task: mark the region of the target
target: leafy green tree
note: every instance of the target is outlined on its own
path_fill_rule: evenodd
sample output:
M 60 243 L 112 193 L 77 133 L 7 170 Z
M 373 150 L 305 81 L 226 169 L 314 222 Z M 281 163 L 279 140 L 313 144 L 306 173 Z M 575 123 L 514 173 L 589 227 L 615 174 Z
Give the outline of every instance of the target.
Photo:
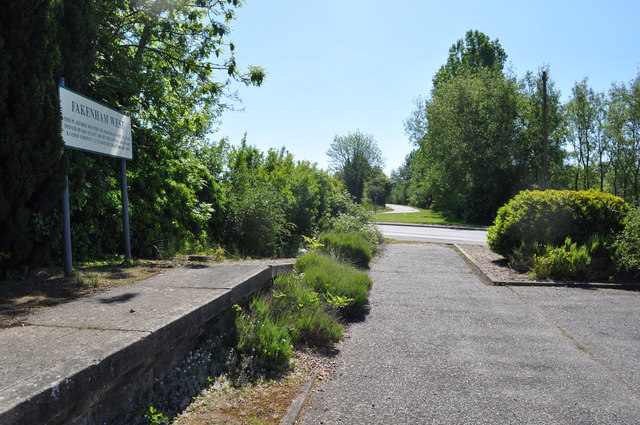
M 513 194 L 519 184 L 523 161 L 519 154 L 516 122 L 518 98 L 516 81 L 490 69 L 483 69 L 475 73 L 457 77 L 435 87 L 426 109 L 428 120 L 428 131 L 421 144 L 427 185 L 436 207 L 455 217 L 478 222 L 489 222 L 498 208 Z
M 601 99 L 588 85 L 588 81 L 585 77 L 581 82 L 575 84 L 572 90 L 572 95 L 566 107 L 566 113 L 569 126 L 569 139 L 573 147 L 572 156 L 576 162 L 574 185 L 575 190 L 592 188 L 592 180 L 594 156 L 596 149 L 596 143 L 598 127 L 598 119 L 600 115 Z
M 97 74 L 101 77 L 94 82 L 94 90 L 98 98 L 109 104 L 120 105 L 139 119 L 143 125 L 162 131 L 164 135 L 173 139 L 173 143 L 198 140 L 208 132 L 223 109 L 227 107 L 226 98 L 234 95 L 229 92 L 229 82 L 234 79 L 257 85 L 261 84 L 265 74 L 261 67 L 250 67 L 245 73 L 238 68 L 234 57 L 235 45 L 228 39 L 230 22 L 235 18 L 235 8 L 241 3 L 237 0 L 198 0 L 194 2 L 180 1 L 148 0 L 138 1 L 116 0 L 97 3 L 97 17 L 99 25 Z
M 169 2 L 161 0 L 145 0 L 137 2 L 115 1 L 94 3 L 96 34 L 92 41 L 96 54 L 92 77 L 86 93 L 96 99 L 113 107 L 123 106 L 126 113 L 134 117 L 134 159 L 128 163 L 129 175 L 132 234 L 134 255 L 150 255 L 161 251 L 167 254 L 191 247 L 200 246 L 218 234 L 227 205 L 218 183 L 213 180 L 215 172 L 204 173 L 195 155 L 204 151 L 207 143 L 203 142 L 221 112 L 234 97 L 229 91 L 229 82 L 234 79 L 259 86 L 265 73 L 258 67 L 252 67 L 245 73 L 236 66 L 234 55 L 235 47 L 229 39 L 229 28 L 239 2 L 206 0 L 193 2 Z M 121 251 L 121 238 L 112 235 L 121 228 L 118 160 L 75 151 L 71 156 L 70 185 L 72 208 L 74 258 L 83 259 L 101 258 Z M 207 195 L 209 191 L 222 195 L 220 202 Z M 153 219 L 153 210 L 162 215 L 162 219 Z
M 472 73 L 485 68 L 497 71 L 502 71 L 507 57 L 498 40 L 492 40 L 485 34 L 476 30 L 468 30 L 464 37 L 451 46 L 446 64 L 441 67 L 433 78 L 433 83 L 434 87 L 445 83 L 454 78 L 469 72 Z
M 0 3 L 0 127 L 0 236 L 0 275 L 11 269 L 22 269 L 38 265 L 46 258 L 51 241 L 55 237 L 58 221 L 53 213 L 61 198 L 66 165 L 63 156 L 64 147 L 61 135 L 59 104 L 56 89 L 57 77 L 61 68 L 60 52 L 56 40 L 56 2 L 45 0 L 16 1 Z
M 613 193 L 622 196 L 629 201 L 637 203 L 640 199 L 640 77 L 640 73 L 628 86 L 621 84 L 614 84 L 610 90 L 607 102 L 606 124 L 605 133 L 611 144 L 610 151 L 611 165 L 608 178 Z
M 392 171 L 390 177 L 392 187 L 389 196 L 391 202 L 397 204 L 405 205 L 409 203 L 408 188 L 411 183 L 412 177 L 412 167 L 416 153 L 415 149 L 406 156 L 403 164 L 397 169 Z
M 356 202 L 360 202 L 363 197 L 365 183 L 373 177 L 375 168 L 383 166 L 383 162 L 382 154 L 375 141 L 372 135 L 366 135 L 358 131 L 344 136 L 335 136 L 327 153 L 330 158 L 330 164 L 337 177 L 342 181 L 353 198 Z
M 365 185 L 365 193 L 368 201 L 375 206 L 380 206 L 384 207 L 390 195 L 392 184 L 391 180 L 388 178 L 380 168 L 376 168 L 372 177 Z

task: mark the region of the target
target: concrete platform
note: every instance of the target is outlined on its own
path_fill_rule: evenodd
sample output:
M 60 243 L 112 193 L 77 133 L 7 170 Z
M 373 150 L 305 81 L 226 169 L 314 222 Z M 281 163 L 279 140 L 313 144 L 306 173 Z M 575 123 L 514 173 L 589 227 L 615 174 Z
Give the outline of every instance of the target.
M 291 263 L 271 266 L 262 264 L 222 264 L 185 266 L 139 282 L 82 298 L 58 307 L 38 312 L 29 317 L 27 326 L 0 330 L 0 424 L 91 424 L 108 419 L 125 391 L 130 394 L 142 391 L 169 365 L 205 332 L 208 324 L 234 304 L 244 300 L 269 283 L 273 275 L 291 270 Z

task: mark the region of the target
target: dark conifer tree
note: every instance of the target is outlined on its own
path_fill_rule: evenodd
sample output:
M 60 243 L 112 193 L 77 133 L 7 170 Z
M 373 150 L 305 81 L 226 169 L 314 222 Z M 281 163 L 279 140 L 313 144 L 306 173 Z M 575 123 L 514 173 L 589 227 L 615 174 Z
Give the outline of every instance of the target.
M 2 83 L 5 106 L 0 117 L 0 178 L 2 188 L 0 198 L 0 270 L 19 269 L 41 263 L 55 234 L 58 220 L 52 214 L 59 203 L 65 169 L 63 158 L 64 149 L 60 128 L 60 110 L 56 87 L 56 79 L 60 71 L 60 55 L 56 40 L 55 3 L 49 0 L 15 0 L 0 3 L 0 35 L 4 43 L 4 52 L 1 60 L 6 70 L 6 77 Z

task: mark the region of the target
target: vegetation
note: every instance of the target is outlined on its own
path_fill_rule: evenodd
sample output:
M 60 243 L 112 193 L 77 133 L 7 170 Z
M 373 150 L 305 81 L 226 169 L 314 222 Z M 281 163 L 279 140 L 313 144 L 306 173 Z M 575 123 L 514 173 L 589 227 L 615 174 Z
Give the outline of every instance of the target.
M 322 247 L 323 251 L 336 257 L 360 267 L 367 268 L 372 257 L 372 251 L 366 239 L 355 232 L 339 233 L 331 231 L 332 232 L 324 232 L 319 235 L 318 240 Z
M 623 235 L 632 235 L 634 212 L 629 215 L 630 207 L 623 199 L 602 192 L 592 191 L 550 191 L 523 191 L 499 209 L 495 222 L 488 230 L 488 244 L 493 251 L 508 258 L 514 266 L 531 270 L 537 278 L 574 279 L 611 279 L 618 271 L 634 269 L 639 264 L 623 246 Z M 623 257 L 630 260 L 626 268 Z
M 624 228 L 617 236 L 614 244 L 615 254 L 615 261 L 620 271 L 627 273 L 634 278 L 640 277 L 640 208 L 635 208 L 628 214 Z
M 499 209 L 494 225 L 488 228 L 488 243 L 493 252 L 509 257 L 523 242 L 526 246 L 546 245 L 561 246 L 567 237 L 580 244 L 584 243 L 595 234 L 605 237 L 616 234 L 622 230 L 624 221 L 629 209 L 628 204 L 622 199 L 609 194 L 593 191 L 523 191 Z
M 311 252 L 303 255 L 296 260 L 295 270 L 302 274 L 302 281 L 321 295 L 327 300 L 333 300 L 341 315 L 348 318 L 355 317 L 367 302 L 369 290 L 372 284 L 366 272 L 355 269 L 350 265 L 333 259 L 320 253 Z
M 356 232 L 351 232 L 344 238 L 339 237 L 339 233 L 331 231 L 322 234 L 319 241 L 311 241 L 311 250 L 296 259 L 294 274 L 280 276 L 275 279 L 272 291 L 254 298 L 246 310 L 241 312 L 236 322 L 238 337 L 238 350 L 252 358 L 252 362 L 259 367 L 281 369 L 287 367 L 294 346 L 306 346 L 316 348 L 326 347 L 338 341 L 342 335 L 341 318 L 351 318 L 360 313 L 367 301 L 372 282 L 366 273 L 343 261 L 361 260 L 363 253 L 368 253 L 367 264 L 372 252 L 366 240 Z M 318 250 L 331 252 L 334 256 L 330 257 Z M 322 240 L 328 243 L 323 246 Z
M 331 160 L 331 167 L 335 172 L 337 177 L 342 181 L 353 198 L 357 202 L 361 202 L 363 199 L 365 184 L 381 173 L 380 169 L 383 165 L 383 161 L 381 152 L 372 136 L 357 131 L 346 136 L 335 136 L 327 153 Z M 379 194 L 375 194 L 374 197 L 378 200 Z
M 389 222 L 415 224 L 431 224 L 454 225 L 473 225 L 470 223 L 458 220 L 450 219 L 441 212 L 435 211 L 431 209 L 425 209 L 417 208 L 420 212 L 408 213 L 376 214 L 374 220 L 377 222 Z
M 547 77 L 546 118 L 548 136 L 546 170 L 543 158 L 543 73 L 549 74 L 549 68 L 541 68 L 538 73 L 527 72 L 520 80 L 504 69 L 507 57 L 499 42 L 478 31 L 470 31 L 451 47 L 448 60 L 433 78 L 433 88 L 428 98 L 418 100 L 416 109 L 406 121 L 406 132 L 416 148 L 406 158 L 404 164 L 390 175 L 394 185 L 390 193 L 391 202 L 435 209 L 453 219 L 490 223 L 499 207 L 522 190 L 548 189 L 565 190 L 600 190 L 622 197 L 631 204 L 639 203 L 640 171 L 638 157 L 640 150 L 640 74 L 628 84 L 613 84 L 608 93 L 598 93 L 589 87 L 587 78 L 577 82 L 571 90 L 569 101 L 563 105 L 552 80 Z

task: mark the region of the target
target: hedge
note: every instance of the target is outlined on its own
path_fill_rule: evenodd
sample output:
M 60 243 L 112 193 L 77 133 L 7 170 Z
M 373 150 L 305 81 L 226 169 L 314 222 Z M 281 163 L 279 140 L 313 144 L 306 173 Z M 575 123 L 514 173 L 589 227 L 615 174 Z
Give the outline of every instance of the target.
M 592 235 L 600 235 L 606 238 L 614 238 L 624 227 L 625 218 L 630 209 L 629 205 L 620 197 L 597 191 L 566 191 L 549 190 L 545 191 L 522 191 L 499 209 L 493 225 L 488 230 L 488 244 L 491 250 L 507 257 L 523 245 L 531 247 L 541 245 L 561 246 L 568 237 L 575 243 L 584 244 Z

